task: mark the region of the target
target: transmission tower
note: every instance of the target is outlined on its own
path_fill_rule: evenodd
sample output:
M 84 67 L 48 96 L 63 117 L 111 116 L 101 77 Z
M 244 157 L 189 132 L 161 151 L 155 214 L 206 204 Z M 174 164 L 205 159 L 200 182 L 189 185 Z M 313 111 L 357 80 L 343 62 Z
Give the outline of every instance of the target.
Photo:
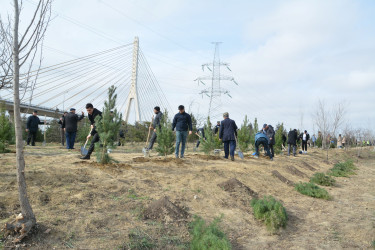
M 199 77 L 195 80 L 200 84 L 207 85 L 204 81 L 211 80 L 211 86 L 203 90 L 199 93 L 203 96 L 205 95 L 210 98 L 209 105 L 208 116 L 213 119 L 219 116 L 222 111 L 220 110 L 221 106 L 221 95 L 226 95 L 230 97 L 230 93 L 228 90 L 221 88 L 221 81 L 231 81 L 238 85 L 232 76 L 222 75 L 221 72 L 221 67 L 225 67 L 227 70 L 231 71 L 228 63 L 222 62 L 220 60 L 219 45 L 220 47 L 221 42 L 212 42 L 215 46 L 214 58 L 212 63 L 207 63 L 202 65 L 202 70 L 204 71 L 206 67 L 212 74 L 207 76 Z
M 131 85 L 129 93 L 127 98 L 125 110 L 124 114 L 125 116 L 125 122 L 128 122 L 129 115 L 131 107 L 132 101 L 136 102 L 135 103 L 136 118 L 136 122 L 140 122 L 141 121 L 141 117 L 139 105 L 138 92 L 137 79 L 138 81 L 138 69 L 139 45 L 139 41 L 138 37 L 135 37 L 133 48 L 133 53 L 132 72 Z

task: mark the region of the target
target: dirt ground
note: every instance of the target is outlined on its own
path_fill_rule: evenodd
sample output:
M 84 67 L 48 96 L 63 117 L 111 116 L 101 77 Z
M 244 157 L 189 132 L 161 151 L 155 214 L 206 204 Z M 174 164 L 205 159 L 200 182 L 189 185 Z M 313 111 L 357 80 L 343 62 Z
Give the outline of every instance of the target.
M 132 153 L 127 153 L 131 149 L 119 147 L 111 154 L 119 163 L 109 166 L 102 166 L 96 163 L 94 157 L 88 162 L 79 159 L 79 151 L 68 151 L 56 145 L 25 147 L 26 161 L 26 175 L 29 195 L 38 223 L 33 233 L 24 242 L 23 246 L 29 249 L 62 249 L 66 248 L 89 249 L 128 249 L 140 242 L 159 249 L 188 249 L 189 237 L 188 224 L 196 214 L 209 222 L 219 216 L 223 215 L 220 227 L 226 233 L 235 249 L 370 249 L 375 238 L 375 153 L 369 149 L 362 150 L 360 159 L 355 156 L 356 150 L 347 151 L 334 149 L 330 151 L 330 161 L 325 161 L 325 153 L 317 149 L 309 150 L 308 154 L 295 157 L 279 155 L 272 162 L 263 156 L 256 160 L 247 154 L 244 161 L 238 158 L 233 162 L 217 157 L 207 157 L 189 150 L 184 160 L 160 157 L 153 153 L 150 158 L 143 158 L 141 147 L 131 146 Z M 336 186 L 325 188 L 334 197 L 331 201 L 317 199 L 305 196 L 295 191 L 291 183 L 306 182 L 316 172 L 325 172 L 336 163 L 350 158 L 354 160 L 357 174 L 349 178 L 336 178 Z M 17 197 L 15 163 L 15 153 L 0 154 L 0 224 L 7 222 L 20 212 Z M 272 236 L 263 224 L 254 218 L 249 203 L 252 197 L 271 195 L 283 203 L 289 216 L 288 226 Z M 0 243 L 0 248 L 5 248 L 11 244 L 3 239 Z

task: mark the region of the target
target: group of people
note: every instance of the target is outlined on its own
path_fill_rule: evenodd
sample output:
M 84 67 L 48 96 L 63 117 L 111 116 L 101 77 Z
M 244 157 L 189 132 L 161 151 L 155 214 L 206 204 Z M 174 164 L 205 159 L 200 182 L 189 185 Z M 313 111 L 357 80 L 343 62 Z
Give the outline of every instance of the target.
M 185 112 L 185 107 L 181 104 L 178 108 L 179 112 L 174 116 L 171 129 L 175 132 L 176 137 L 175 158 L 184 158 L 187 137 L 192 134 L 193 128 L 191 116 Z M 219 139 L 224 143 L 224 158 L 234 160 L 237 138 L 237 132 L 238 128 L 234 120 L 229 118 L 229 112 L 224 112 L 222 121 L 218 121 L 216 125 L 213 129 L 214 134 L 219 133 Z M 66 148 L 70 150 L 74 149 L 75 140 L 78 128 L 77 123 L 85 117 L 84 112 L 78 116 L 75 109 L 71 107 L 70 112 L 65 112 L 58 122 L 61 128 L 61 142 L 63 146 L 66 141 Z M 272 160 L 274 157 L 275 131 L 272 125 L 264 124 L 261 130 L 255 134 L 255 150 L 254 157 L 259 158 L 259 149 L 262 144 L 266 155 Z M 99 135 L 95 128 L 95 117 L 102 116 L 102 112 L 97 109 L 90 103 L 87 103 L 86 109 L 91 126 L 90 134 L 87 136 L 87 140 L 92 139 L 86 155 L 80 159 L 88 160 L 95 148 L 95 143 L 99 141 Z M 301 140 L 303 154 L 307 154 L 307 145 L 310 140 L 310 136 L 306 130 L 298 136 L 296 129 L 289 131 L 287 138 L 283 134 L 283 147 L 287 141 L 288 147 L 288 157 L 292 153 L 296 157 L 296 149 L 298 140 Z M 27 144 L 35 145 L 35 139 L 39 124 L 44 124 L 39 119 L 37 115 L 37 111 L 34 111 L 32 116 L 28 117 L 26 130 L 29 134 Z M 153 132 L 147 149 L 152 150 L 157 137 L 158 132 L 161 128 L 161 123 L 163 115 L 158 105 L 154 109 L 154 118 L 150 128 Z M 205 133 L 204 128 L 199 128 L 196 133 L 199 138 L 195 148 L 198 148 L 202 139 L 205 139 Z M 340 145 L 344 145 L 346 141 L 339 136 Z M 311 139 L 314 146 L 316 140 L 315 134 Z

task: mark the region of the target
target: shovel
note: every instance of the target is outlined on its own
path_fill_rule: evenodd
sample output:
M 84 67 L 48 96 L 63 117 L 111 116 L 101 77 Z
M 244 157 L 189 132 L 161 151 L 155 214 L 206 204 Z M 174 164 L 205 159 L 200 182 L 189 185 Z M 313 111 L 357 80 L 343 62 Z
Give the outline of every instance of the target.
M 88 142 L 89 139 L 87 139 L 84 145 L 85 146 L 81 146 L 81 155 L 85 156 L 86 154 L 87 156 L 88 150 L 86 148 L 86 146 Z M 90 135 L 93 129 L 92 127 L 89 133 L 89 135 Z
M 143 147 L 142 151 L 144 155 L 144 157 L 150 156 L 149 155 L 149 149 L 147 148 L 148 144 L 151 131 L 151 129 L 153 121 L 154 116 L 152 116 L 152 120 L 150 124 L 147 138 L 146 144 L 144 148 Z
M 244 158 L 244 156 L 241 150 L 240 151 L 239 145 L 238 148 L 237 152 L 239 157 L 243 160 Z M 237 144 L 238 145 L 238 140 L 235 134 L 236 145 Z

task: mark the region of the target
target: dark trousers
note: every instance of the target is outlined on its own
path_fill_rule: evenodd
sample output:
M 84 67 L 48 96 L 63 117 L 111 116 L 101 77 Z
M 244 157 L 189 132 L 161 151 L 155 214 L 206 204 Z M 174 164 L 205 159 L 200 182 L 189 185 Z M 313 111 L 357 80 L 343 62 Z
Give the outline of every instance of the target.
M 157 135 L 154 131 L 153 133 L 150 140 L 148 148 L 150 150 L 152 150 L 154 144 L 157 138 Z
M 31 144 L 33 146 L 35 146 L 35 143 L 37 132 L 32 132 L 29 130 L 28 134 L 27 145 L 29 145 L 30 143 L 31 140 Z
M 274 156 L 274 149 L 273 144 L 269 144 L 270 153 L 273 158 Z
M 65 143 L 65 141 L 66 137 L 65 139 L 65 133 L 64 128 L 60 128 L 61 143 L 63 147 Z
M 307 141 L 303 141 L 302 139 L 302 149 L 303 151 L 307 151 Z
M 267 153 L 267 155 L 271 158 L 273 158 L 270 152 L 268 142 L 265 138 L 262 138 L 258 139 L 255 143 L 256 155 L 259 156 L 259 146 L 262 145 L 263 145 L 264 148 Z
M 90 156 L 94 150 L 95 146 L 95 143 L 99 141 L 100 137 L 99 139 L 99 134 L 97 133 L 95 133 L 92 138 L 90 146 L 88 150 L 87 156 L 88 155 Z
M 65 133 L 66 139 L 66 148 L 69 149 L 74 149 L 74 145 L 76 136 L 76 132 L 67 132 Z
M 200 144 L 200 139 L 198 139 L 196 144 L 196 148 L 198 148 Z
M 236 146 L 236 142 L 235 140 L 232 140 L 228 141 L 224 141 L 224 148 L 225 158 L 229 159 L 228 158 L 228 157 L 230 153 L 230 156 L 234 157 L 234 154 Z

